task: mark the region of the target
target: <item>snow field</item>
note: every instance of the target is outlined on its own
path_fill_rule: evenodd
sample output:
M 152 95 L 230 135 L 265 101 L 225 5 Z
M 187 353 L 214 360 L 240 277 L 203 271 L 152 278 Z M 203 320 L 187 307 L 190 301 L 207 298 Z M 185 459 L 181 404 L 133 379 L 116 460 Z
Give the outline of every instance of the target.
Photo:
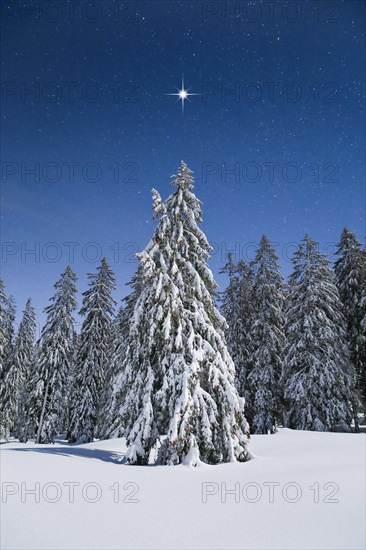
M 70 446 L 60 440 L 54 445 L 21 444 L 15 441 L 1 445 L 1 468 L 2 490 L 1 519 L 2 528 L 1 545 L 2 549 L 144 549 L 301 549 L 365 549 L 365 434 L 316 433 L 281 429 L 276 435 L 252 436 L 250 449 L 254 456 L 249 462 L 196 467 L 178 466 L 128 466 L 121 463 L 126 448 L 123 440 L 117 439 Z

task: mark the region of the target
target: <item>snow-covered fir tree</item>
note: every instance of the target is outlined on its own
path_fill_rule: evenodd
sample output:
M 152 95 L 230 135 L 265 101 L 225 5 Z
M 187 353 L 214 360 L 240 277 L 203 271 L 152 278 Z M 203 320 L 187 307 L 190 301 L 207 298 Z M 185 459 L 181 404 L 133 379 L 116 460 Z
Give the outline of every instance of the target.
M 93 441 L 93 437 L 100 437 L 103 430 L 101 413 L 102 397 L 105 390 L 105 385 L 109 378 L 107 369 L 110 364 L 110 354 L 113 341 L 113 323 L 115 302 L 111 294 L 116 286 L 114 275 L 104 257 L 96 274 L 89 273 L 89 289 L 83 293 L 83 304 L 79 314 L 85 317 L 79 337 L 78 350 L 75 365 L 76 373 L 75 388 L 72 396 L 73 404 L 70 441 L 84 443 Z
M 28 378 L 34 362 L 34 350 L 36 325 L 35 312 L 30 299 L 28 299 L 16 336 L 10 367 L 6 373 L 1 388 L 0 398 L 2 410 L 2 417 L 1 421 L 2 437 L 8 439 L 11 432 L 15 435 L 19 435 L 23 428 L 25 421 L 25 404 L 26 394 L 25 389 Z
M 118 312 L 115 321 L 116 327 L 109 368 L 111 376 L 111 383 L 108 389 L 109 395 L 106 401 L 107 404 L 104 425 L 104 437 L 119 437 L 123 435 L 124 430 L 121 424 L 121 417 L 120 410 L 123 404 L 125 396 L 125 390 L 124 385 L 121 381 L 123 374 L 122 368 L 127 352 L 130 327 L 130 323 L 133 316 L 136 303 L 142 291 L 143 285 L 143 270 L 140 264 L 137 270 L 128 285 L 133 291 L 123 299 L 123 305 Z
M 74 336 L 74 326 L 73 313 L 76 307 L 76 276 L 69 265 L 54 286 L 56 290 L 55 295 L 50 299 L 51 303 L 44 310 L 47 316 L 37 347 L 37 357 L 36 366 L 32 374 L 28 399 L 27 412 L 31 435 L 35 435 L 38 443 L 53 443 L 55 436 L 65 429 L 63 422 L 65 418 L 65 395 L 72 356 L 72 344 Z
M 296 429 L 319 431 L 327 431 L 335 429 L 350 431 L 352 402 L 354 387 L 353 370 L 349 363 L 345 325 L 340 298 L 328 260 L 319 252 L 317 244 L 307 235 L 293 256 L 293 272 L 290 277 L 286 316 L 286 343 L 284 367 L 282 382 L 285 388 L 285 398 L 287 410 L 286 421 L 288 427 Z
M 250 372 L 250 364 L 249 359 L 252 350 L 251 347 L 250 330 L 253 319 L 253 294 L 252 271 L 243 258 L 236 265 L 233 261 L 231 252 L 228 256 L 228 261 L 221 271 L 223 273 L 227 273 L 229 280 L 228 286 L 221 295 L 221 312 L 225 318 L 228 325 L 226 332 L 226 338 L 228 350 L 234 362 L 236 371 L 236 385 L 240 396 L 244 397 L 245 401 L 245 415 L 251 426 L 253 415 L 251 388 L 248 382 L 248 376 Z
M 3 315 L 2 328 L 4 339 L 4 346 L 2 362 L 2 368 L 0 374 L 0 379 L 4 379 L 5 376 L 11 365 L 13 357 L 14 352 L 15 336 L 15 327 L 16 307 L 14 298 L 11 294 L 7 299 L 5 295 L 5 302 L 3 302 Z
M 336 278 L 336 282 L 343 306 L 343 311 L 347 324 L 347 337 L 350 353 L 350 358 L 356 373 L 357 388 L 362 399 L 363 410 L 366 410 L 366 365 L 365 360 L 366 338 L 366 332 L 362 325 L 362 322 L 366 312 L 366 305 L 362 299 L 363 290 L 366 285 L 366 264 L 365 255 L 361 249 L 361 246 L 355 234 L 351 232 L 348 228 L 344 228 L 338 245 L 337 252 L 338 258 L 334 266 Z
M 359 306 L 361 310 L 361 321 L 360 325 L 362 334 L 366 336 L 366 270 L 366 249 L 363 249 L 361 252 L 362 263 L 364 271 L 364 276 L 362 282 L 362 286 L 360 299 Z M 366 399 L 364 396 L 366 392 L 365 387 L 366 389 L 366 344 L 360 350 L 360 362 L 362 366 L 362 370 L 364 378 L 361 377 L 360 385 L 361 396 L 363 399 L 364 403 L 363 412 L 366 417 Z
M 76 362 L 78 350 L 79 334 L 75 331 L 73 335 L 72 341 L 70 347 L 70 359 L 67 380 L 65 384 L 65 414 L 63 423 L 65 427 L 66 434 L 66 438 L 69 440 L 71 436 L 73 412 L 75 405 L 73 402 L 73 395 L 74 387 L 76 376 Z
M 283 352 L 285 340 L 284 329 L 284 304 L 283 281 L 276 254 L 267 237 L 263 236 L 251 266 L 253 273 L 253 286 L 255 318 L 251 324 L 249 334 L 252 350 L 249 359 L 251 370 L 248 379 L 248 384 L 252 391 L 254 415 L 252 422 L 252 432 L 257 433 L 274 433 L 282 418 L 282 393 L 280 387 L 280 381 L 283 365 Z
M 366 314 L 366 243 L 365 246 L 361 251 L 361 260 L 363 268 L 364 272 L 363 270 L 362 286 L 360 302 L 360 306 L 362 309 L 363 320 L 361 322 L 363 330 L 365 330 L 365 334 L 366 332 L 365 328 Z M 366 354 L 366 347 L 365 345 L 363 352 L 364 350 L 364 354 Z
M 155 217 L 159 219 L 153 238 L 139 257 L 142 268 L 143 286 L 135 304 L 129 330 L 126 354 L 119 381 L 125 393 L 122 420 L 129 447 L 125 462 L 132 464 L 147 464 L 150 454 L 160 437 L 159 463 L 164 464 L 197 464 L 200 460 L 211 463 L 248 460 L 247 447 L 248 425 L 244 416 L 244 404 L 235 387 L 235 367 L 227 349 L 224 334 L 227 324 L 216 308 L 213 300 L 216 284 L 207 263 L 212 248 L 198 225 L 201 221 L 201 203 L 193 193 L 193 179 L 191 171 L 183 161 L 173 182 L 177 190 L 164 203 L 157 192 L 153 191 Z
M 26 392 L 27 394 L 25 406 L 25 429 L 23 435 L 23 440 L 25 443 L 29 439 L 34 439 L 36 442 L 38 428 L 40 419 L 40 413 L 43 404 L 42 395 L 43 381 L 39 379 L 39 371 L 40 339 L 35 344 L 33 368 L 30 371 L 28 381 L 26 384 Z
M 6 309 L 8 301 L 5 292 L 5 288 L 2 279 L 0 279 L 0 380 L 2 375 L 5 353 L 6 340 L 5 325 L 5 321 Z

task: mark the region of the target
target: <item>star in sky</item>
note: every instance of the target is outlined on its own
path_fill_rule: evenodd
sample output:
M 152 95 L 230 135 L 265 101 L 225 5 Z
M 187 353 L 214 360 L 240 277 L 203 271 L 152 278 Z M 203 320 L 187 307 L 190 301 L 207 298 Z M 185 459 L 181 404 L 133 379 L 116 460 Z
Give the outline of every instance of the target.
M 194 93 L 188 93 L 191 88 L 185 89 L 184 84 L 184 75 L 182 75 L 182 80 L 181 89 L 177 88 L 178 93 L 169 93 L 164 95 L 171 95 L 176 96 L 178 97 L 177 101 L 181 100 L 182 114 L 184 113 L 184 103 L 186 100 L 190 101 L 188 96 L 200 95 L 202 94 Z

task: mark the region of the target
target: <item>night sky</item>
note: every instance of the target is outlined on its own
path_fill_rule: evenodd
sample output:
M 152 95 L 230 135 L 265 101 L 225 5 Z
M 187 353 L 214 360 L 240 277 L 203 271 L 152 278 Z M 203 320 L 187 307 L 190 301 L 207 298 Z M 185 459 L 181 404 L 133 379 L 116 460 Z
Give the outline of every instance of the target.
M 365 61 L 365 3 L 361 1 L 330 2 L 166 1 L 149 0 L 130 2 L 2 2 L 2 260 L 1 269 L 8 293 L 14 293 L 20 311 L 29 295 L 33 298 L 40 322 L 45 318 L 41 312 L 53 292 L 53 285 L 68 263 L 77 271 L 79 291 L 86 289 L 86 273 L 93 270 L 105 254 L 118 278 L 117 301 L 129 291 L 125 285 L 137 267 L 134 253 L 146 245 L 154 231 L 150 189 L 155 186 L 164 198 L 173 190 L 169 183 L 182 158 L 195 173 L 197 196 L 203 201 L 204 229 L 215 250 L 210 264 L 221 285 L 226 281 L 217 274 L 228 250 L 233 250 L 236 258 L 252 259 L 255 246 L 264 232 L 275 245 L 285 276 L 292 270 L 289 260 L 295 245 L 308 231 L 320 244 L 321 251 L 332 253 L 343 226 L 348 225 L 363 240 L 365 232 L 365 114 L 364 109 Z M 169 95 L 181 88 L 182 76 L 191 96 L 184 104 L 184 115 L 179 98 Z

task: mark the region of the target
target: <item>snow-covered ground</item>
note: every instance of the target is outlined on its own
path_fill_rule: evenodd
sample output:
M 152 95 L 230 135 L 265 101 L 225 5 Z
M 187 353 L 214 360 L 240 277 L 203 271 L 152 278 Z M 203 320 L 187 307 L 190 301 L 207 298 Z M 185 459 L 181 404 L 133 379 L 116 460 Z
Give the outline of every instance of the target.
M 222 549 L 365 549 L 365 434 L 312 433 L 283 429 L 275 436 L 253 436 L 250 447 L 255 458 L 248 463 L 213 466 L 189 467 L 125 466 L 121 464 L 124 449 L 122 440 L 110 440 L 72 447 L 61 441 L 54 445 L 19 444 L 15 441 L 1 444 L 2 503 L 1 508 L 1 549 L 123 549 Z

